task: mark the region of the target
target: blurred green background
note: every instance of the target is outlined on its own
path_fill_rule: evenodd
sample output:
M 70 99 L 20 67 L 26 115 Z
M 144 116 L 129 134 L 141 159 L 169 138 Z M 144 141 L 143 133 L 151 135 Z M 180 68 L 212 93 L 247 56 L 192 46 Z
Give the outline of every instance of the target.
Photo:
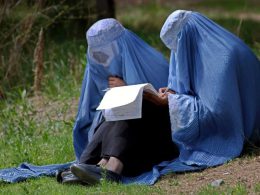
M 237 35 L 242 39 L 253 49 L 256 54 L 260 54 L 260 1 L 258 0 L 114 0 L 80 0 L 76 1 L 68 0 L 40 0 L 36 1 L 30 0 L 5 0 L 1 1 L 0 20 L 0 98 L 6 98 L 11 99 L 21 95 L 22 91 L 26 90 L 27 95 L 31 95 L 33 91 L 34 73 L 35 70 L 34 55 L 40 29 L 43 28 L 44 38 L 44 50 L 43 48 L 44 59 L 43 78 L 41 84 L 41 92 L 49 96 L 68 96 L 79 93 L 79 89 L 86 62 L 85 56 L 87 44 L 85 38 L 85 33 L 89 26 L 99 19 L 109 17 L 116 17 L 123 25 L 136 33 L 153 46 L 162 52 L 168 57 L 170 54 L 159 38 L 160 29 L 167 16 L 176 9 L 186 9 L 200 12 L 204 14 Z

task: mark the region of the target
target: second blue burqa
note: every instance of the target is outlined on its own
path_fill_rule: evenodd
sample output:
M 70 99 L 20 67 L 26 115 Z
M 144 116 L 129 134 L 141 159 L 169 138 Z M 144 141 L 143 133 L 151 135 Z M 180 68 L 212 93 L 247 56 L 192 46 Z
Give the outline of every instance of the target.
M 172 128 L 172 140 L 179 145 L 180 155 L 178 161 L 186 165 L 194 165 L 204 167 L 214 166 L 219 165 L 240 155 L 243 148 L 244 142 L 249 140 L 254 130 L 260 127 L 260 65 L 259 61 L 249 48 L 237 37 L 201 14 L 195 12 L 178 10 L 172 13 L 167 19 L 161 31 L 161 37 L 166 46 L 171 50 L 169 80 L 168 87 L 177 92 L 177 95 L 169 95 L 169 105 Z

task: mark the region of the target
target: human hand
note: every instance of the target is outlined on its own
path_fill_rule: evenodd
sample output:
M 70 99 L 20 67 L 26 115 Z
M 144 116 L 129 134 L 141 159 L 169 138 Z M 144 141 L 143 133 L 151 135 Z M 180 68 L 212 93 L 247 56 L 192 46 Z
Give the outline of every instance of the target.
M 168 104 L 168 95 L 171 94 L 175 94 L 176 92 L 172 90 L 167 87 L 164 87 L 159 89 L 159 96 L 157 96 L 153 94 L 146 92 L 144 92 L 144 99 L 145 99 L 157 105 L 162 106 L 167 106 Z
M 109 76 L 108 81 L 109 88 L 117 87 L 121 86 L 125 86 L 126 84 L 122 79 L 116 76 Z
M 158 96 L 144 91 L 143 96 L 143 98 L 155 104 L 155 105 L 162 106 L 167 106 L 168 104 L 168 95 L 160 96 L 160 95 Z
M 176 92 L 172 90 L 167 87 L 164 87 L 159 89 L 159 94 L 160 96 L 164 96 L 168 93 L 172 94 L 176 94 Z

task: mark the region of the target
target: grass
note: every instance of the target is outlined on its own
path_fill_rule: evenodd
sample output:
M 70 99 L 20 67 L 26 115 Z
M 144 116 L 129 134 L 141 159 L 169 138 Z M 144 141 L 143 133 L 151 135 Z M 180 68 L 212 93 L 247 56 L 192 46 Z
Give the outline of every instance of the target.
M 201 190 L 196 194 L 201 195 L 209 195 L 207 194 L 213 195 L 226 194 L 243 195 L 249 194 L 249 192 L 246 185 L 242 183 L 238 183 L 233 187 L 228 186 L 224 187 L 213 187 L 209 185 L 206 186 L 201 188 Z M 260 183 L 258 183 L 252 188 L 254 188 L 252 192 L 251 193 L 255 194 L 259 194 L 260 192 Z
M 260 193 L 260 183 L 259 183 L 255 185 L 255 191 L 256 193 Z
M 0 193 L 3 194 L 60 194 L 140 194 L 144 195 L 157 194 L 163 194 L 163 191 L 161 189 L 154 187 L 131 185 L 123 185 L 106 182 L 102 182 L 101 185 L 91 187 L 75 185 L 62 185 L 56 182 L 55 179 L 45 178 L 38 179 L 32 179 L 26 182 L 16 184 L 12 184 L 8 185 L 0 184 Z
M 205 187 L 202 188 L 198 193 L 198 195 L 206 195 L 210 194 L 211 195 L 228 194 L 240 195 L 244 195 L 248 194 L 247 190 L 245 185 L 239 183 L 234 187 L 228 187 L 224 188 L 224 190 L 220 188 L 213 187 L 209 185 Z
M 259 3 L 257 0 L 209 0 L 205 1 L 201 1 L 195 4 L 194 6 L 197 8 L 217 9 L 226 10 L 224 11 L 233 12 L 237 12 L 250 10 L 252 12 L 260 12 L 259 5 L 258 7 Z
M 177 9 L 183 9 L 197 11 L 209 17 L 214 21 L 240 37 L 247 44 L 252 48 L 254 52 L 258 55 L 260 54 L 260 45 L 259 47 L 260 39 L 260 21 L 253 20 L 249 18 L 243 19 L 240 29 L 238 28 L 240 23 L 240 19 L 239 12 L 252 13 L 256 13 L 260 15 L 259 2 L 252 0 L 247 1 L 243 0 L 235 1 L 237 0 L 210 0 L 208 1 L 204 1 L 192 2 L 192 1 L 185 3 L 178 2 L 174 3 L 166 1 L 165 4 L 154 3 L 150 3 L 143 5 L 135 6 L 130 6 L 118 5 L 117 17 L 125 26 L 136 33 L 143 39 L 163 53 L 165 56 L 169 56 L 169 51 L 164 45 L 160 39 L 159 35 L 162 26 L 169 14 L 170 14 Z M 226 17 L 219 14 L 219 12 L 227 13 L 232 15 Z
M 43 107 L 34 107 L 39 104 L 39 102 L 33 103 L 33 100 L 28 98 L 25 93 L 22 93 L 20 99 L 10 105 L 8 102 L 1 102 L 0 108 L 2 109 L 0 116 L 1 141 L 0 142 L 0 168 L 15 167 L 22 162 L 28 162 L 39 165 L 68 162 L 74 160 L 74 154 L 72 144 L 71 130 L 73 125 L 75 110 L 71 109 L 70 105 L 68 105 L 69 99 L 49 103 L 48 99 L 44 100 Z M 92 187 L 76 186 L 69 186 L 58 184 L 54 178 L 48 178 L 44 177 L 39 179 L 30 179 L 25 182 L 13 184 L 7 184 L 3 182 L 0 182 L 0 194 L 87 194 L 120 194 L 124 193 L 131 194 L 159 194 L 163 193 L 162 190 L 157 187 L 153 187 L 134 185 L 128 185 L 112 184 L 104 181 L 101 185 Z M 38 112 L 44 107 L 48 111 L 44 117 Z M 65 113 L 73 111 L 73 114 L 67 118 L 62 118 Z M 60 103 L 58 105 L 54 103 Z
M 72 129 L 77 108 L 77 100 L 79 96 L 82 76 L 85 68 L 85 58 L 86 44 L 85 40 L 49 40 L 46 48 L 45 59 L 44 79 L 42 95 L 44 99 L 39 99 L 32 97 L 31 89 L 32 79 L 32 71 L 30 70 L 26 76 L 25 83 L 18 85 L 11 91 L 6 94 L 8 98 L 0 102 L 0 168 L 13 167 L 18 165 L 22 162 L 28 162 L 39 165 L 68 162 L 74 160 L 74 154 L 72 144 Z M 211 14 L 204 8 L 215 9 L 221 9 L 231 12 L 237 12 L 244 9 L 244 0 L 234 1 L 211 1 L 200 1 L 199 3 L 183 4 L 178 6 L 165 6 L 157 4 L 151 4 L 143 6 L 127 7 L 118 10 L 118 19 L 128 28 L 134 31 L 150 44 L 169 57 L 169 51 L 162 43 L 159 37 L 160 28 L 168 15 L 177 8 L 182 9 L 191 8 L 210 15 L 217 22 L 236 34 L 237 27 L 239 23 L 239 19 L 235 18 L 221 18 L 217 15 Z M 150 187 L 146 186 L 111 184 L 106 182 L 94 187 L 74 186 L 59 185 L 54 178 L 45 178 L 31 179 L 25 182 L 14 184 L 7 184 L 0 181 L 0 194 L 167 194 L 167 190 L 159 186 L 154 186 Z M 256 54 L 260 54 L 260 28 L 259 21 L 244 20 L 239 33 L 241 38 L 252 47 Z M 245 194 L 249 191 L 243 183 L 237 183 L 234 187 L 226 186 L 218 188 L 214 188 L 207 184 L 198 191 L 198 194 Z M 259 8 L 251 1 L 247 5 L 246 9 L 251 9 L 255 12 L 260 12 Z M 172 180 L 170 186 L 178 188 L 181 184 L 176 180 Z M 254 193 L 260 193 L 260 182 L 253 187 Z
M 14 105 L 5 105 L 0 114 L 0 126 L 1 130 L 0 155 L 1 168 L 12 166 L 16 166 L 22 162 L 28 162 L 36 164 L 47 164 L 71 161 L 74 159 L 71 136 L 71 132 L 73 121 L 72 119 L 66 121 L 61 119 L 54 119 L 48 116 L 49 112 L 42 121 L 40 117 L 41 116 L 35 117 L 36 112 L 37 112 L 30 102 L 25 98 L 18 102 Z M 65 102 L 64 107 L 60 107 L 54 110 L 55 115 L 63 115 L 64 110 L 68 108 Z

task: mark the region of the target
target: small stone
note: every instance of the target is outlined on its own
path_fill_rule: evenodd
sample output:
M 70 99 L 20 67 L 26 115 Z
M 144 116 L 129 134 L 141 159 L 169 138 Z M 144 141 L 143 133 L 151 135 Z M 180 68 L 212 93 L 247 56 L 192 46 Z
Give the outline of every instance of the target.
M 224 172 L 223 175 L 229 175 L 231 173 L 229 172 Z
M 211 184 L 211 186 L 216 187 L 218 187 L 224 183 L 225 182 L 221 179 L 220 179 L 213 181 Z

